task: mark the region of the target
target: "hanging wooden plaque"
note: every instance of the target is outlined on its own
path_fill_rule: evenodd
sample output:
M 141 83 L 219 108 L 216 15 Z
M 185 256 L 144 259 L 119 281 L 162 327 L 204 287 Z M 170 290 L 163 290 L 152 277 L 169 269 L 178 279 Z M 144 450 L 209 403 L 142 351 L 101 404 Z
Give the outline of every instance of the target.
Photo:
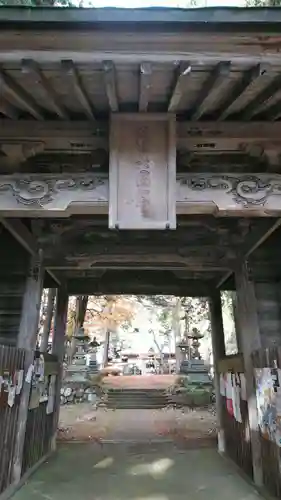
M 110 151 L 109 200 L 109 227 L 121 229 L 156 229 L 160 230 L 176 228 L 176 149 L 175 116 L 168 114 L 116 114 L 111 117 Z

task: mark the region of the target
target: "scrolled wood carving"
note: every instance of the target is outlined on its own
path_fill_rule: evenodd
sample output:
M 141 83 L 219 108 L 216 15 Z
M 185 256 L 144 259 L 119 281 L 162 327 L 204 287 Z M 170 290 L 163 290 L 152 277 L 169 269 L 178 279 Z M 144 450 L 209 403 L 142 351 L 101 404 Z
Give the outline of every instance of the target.
M 100 186 L 106 185 L 107 181 L 104 177 L 95 175 L 95 176 L 76 175 L 72 177 L 57 179 L 53 177 L 44 176 L 44 178 L 33 176 L 24 176 L 1 180 L 0 177 L 0 195 L 3 193 L 12 192 L 18 203 L 25 205 L 31 205 L 44 206 L 53 201 L 57 193 L 65 191 L 74 191 L 78 190 L 85 191 L 89 191 L 94 190 Z M 104 201 L 102 197 L 100 201 Z
M 245 207 L 264 205 L 268 199 L 270 195 L 281 195 L 281 177 L 270 177 L 251 175 L 239 176 L 239 177 L 228 175 L 204 175 L 190 175 L 180 179 L 180 184 L 185 185 L 193 191 L 217 190 L 226 192 L 228 194 L 232 195 L 233 200 L 238 204 L 241 204 Z

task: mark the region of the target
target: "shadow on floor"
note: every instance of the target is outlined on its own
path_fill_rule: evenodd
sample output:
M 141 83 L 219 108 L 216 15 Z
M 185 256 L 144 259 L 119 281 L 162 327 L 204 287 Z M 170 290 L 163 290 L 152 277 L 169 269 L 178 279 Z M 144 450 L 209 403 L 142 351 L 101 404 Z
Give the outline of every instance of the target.
M 48 463 L 44 464 L 14 496 L 13 500 L 149 500 L 257 500 L 261 498 L 248 483 L 241 478 L 230 464 L 218 455 L 214 449 L 188 450 L 179 450 L 171 444 L 163 444 L 152 445 L 104 445 L 103 449 L 96 444 L 68 444 L 60 446 L 57 454 Z

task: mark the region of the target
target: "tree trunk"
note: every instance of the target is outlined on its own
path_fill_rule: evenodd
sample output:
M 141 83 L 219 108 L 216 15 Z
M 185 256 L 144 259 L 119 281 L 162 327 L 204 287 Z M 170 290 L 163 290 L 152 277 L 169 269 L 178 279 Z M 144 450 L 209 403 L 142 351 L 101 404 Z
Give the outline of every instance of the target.
M 54 304 L 56 293 L 56 289 L 51 287 L 48 291 L 47 301 L 46 316 L 44 322 L 43 330 L 42 335 L 40 346 L 40 351 L 42 352 L 46 352 L 48 347 L 48 343 L 51 327 L 54 309 Z
M 181 302 L 180 298 L 176 298 L 176 302 L 175 306 L 173 310 L 173 320 L 172 318 L 173 327 L 172 327 L 174 335 L 175 343 L 176 366 L 176 371 L 178 374 L 180 370 L 181 360 L 181 352 L 180 348 L 177 347 L 177 344 L 180 340 L 180 318 Z
M 104 350 L 103 357 L 103 367 L 106 367 L 108 364 L 108 357 L 109 349 L 110 335 L 110 331 L 107 327 L 105 338 Z
M 78 296 L 77 295 L 76 300 L 75 322 L 75 323 L 73 335 L 71 343 L 71 347 L 70 351 L 69 362 L 71 362 L 76 350 L 76 340 L 75 336 L 76 336 L 80 328 L 82 328 L 84 323 L 88 302 L 88 296 Z

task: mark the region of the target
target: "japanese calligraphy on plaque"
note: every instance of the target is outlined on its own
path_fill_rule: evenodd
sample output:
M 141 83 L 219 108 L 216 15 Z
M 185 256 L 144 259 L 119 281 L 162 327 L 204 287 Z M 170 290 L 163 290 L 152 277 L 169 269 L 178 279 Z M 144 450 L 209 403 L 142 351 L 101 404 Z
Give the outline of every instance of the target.
M 130 115 L 113 115 L 111 122 L 110 154 L 109 199 L 109 227 L 123 229 L 175 229 L 176 225 L 176 155 L 175 132 L 175 117 L 170 115 L 151 115 L 134 114 Z

